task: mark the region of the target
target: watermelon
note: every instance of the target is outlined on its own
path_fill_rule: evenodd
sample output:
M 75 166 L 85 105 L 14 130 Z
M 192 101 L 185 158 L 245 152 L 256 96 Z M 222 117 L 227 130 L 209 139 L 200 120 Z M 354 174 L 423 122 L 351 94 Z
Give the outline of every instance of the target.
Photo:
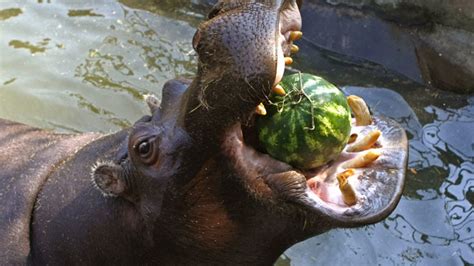
M 283 96 L 272 94 L 269 103 L 265 106 L 267 110 L 267 115 L 258 117 L 256 121 L 259 141 L 268 154 L 297 168 L 305 170 L 315 168 L 325 164 L 334 159 L 341 153 L 349 138 L 351 130 L 351 113 L 345 96 L 337 87 L 320 77 L 303 73 L 297 73 L 283 78 L 280 84 L 287 93 Z

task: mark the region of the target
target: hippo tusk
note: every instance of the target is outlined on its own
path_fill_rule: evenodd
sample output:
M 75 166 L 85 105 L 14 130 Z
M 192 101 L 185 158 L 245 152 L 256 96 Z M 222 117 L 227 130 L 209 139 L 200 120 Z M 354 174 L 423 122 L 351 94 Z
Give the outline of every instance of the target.
M 360 154 L 348 161 L 343 164 L 343 167 L 347 169 L 350 168 L 361 168 L 365 167 L 377 159 L 381 154 L 381 152 L 377 150 L 370 150 L 368 151 Z
M 349 152 L 357 152 L 370 149 L 377 141 L 381 135 L 381 131 L 379 130 L 374 130 L 369 133 L 364 137 L 351 145 L 347 148 L 348 153 Z M 357 136 L 356 134 L 353 135 Z
M 355 205 L 357 201 L 357 197 L 352 186 L 347 181 L 347 179 L 355 174 L 355 170 L 353 169 L 349 169 L 336 175 L 339 184 L 339 188 L 342 194 L 342 198 L 344 202 L 345 203 L 349 206 Z
M 293 59 L 290 57 L 286 57 L 284 58 L 285 62 L 285 65 L 291 65 L 293 63 Z
M 369 110 L 365 102 L 362 98 L 359 97 L 354 95 L 351 95 L 347 97 L 347 99 L 348 103 L 354 115 L 356 122 L 356 126 L 364 126 L 372 124 L 372 118 L 370 114 Z

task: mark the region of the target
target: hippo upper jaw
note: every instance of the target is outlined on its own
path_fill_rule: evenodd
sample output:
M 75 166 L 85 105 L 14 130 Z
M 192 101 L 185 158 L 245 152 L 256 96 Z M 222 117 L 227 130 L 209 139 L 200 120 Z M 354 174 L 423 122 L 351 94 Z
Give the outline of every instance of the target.
M 296 1 L 245 1 L 220 1 L 215 11 L 211 12 L 211 19 L 200 25 L 193 39 L 193 46 L 199 56 L 197 75 L 183 97 L 181 104 L 179 123 L 191 136 L 197 142 L 216 143 L 216 151 L 226 129 L 238 121 L 245 123 L 252 115 L 257 105 L 266 100 L 274 85 L 281 80 L 285 66 L 284 57 L 289 55 L 292 43 L 289 32 L 301 29 L 301 18 Z

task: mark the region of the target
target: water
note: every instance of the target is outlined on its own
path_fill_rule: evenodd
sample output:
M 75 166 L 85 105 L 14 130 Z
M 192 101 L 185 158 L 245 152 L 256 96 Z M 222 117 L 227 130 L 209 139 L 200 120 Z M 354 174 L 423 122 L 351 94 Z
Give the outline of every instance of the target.
M 147 111 L 141 98 L 144 94 L 153 92 L 158 94 L 165 81 L 178 76 L 191 76 L 195 69 L 195 58 L 190 41 L 194 33 L 194 23 L 176 19 L 179 13 L 170 17 L 160 16 L 141 10 L 135 10 L 115 1 L 65 1 L 61 3 L 41 1 L 8 1 L 2 0 L 0 4 L 2 14 L 0 22 L 1 37 L 0 50 L 1 55 L 0 70 L 0 116 L 45 128 L 57 129 L 70 132 L 96 131 L 109 132 L 128 126 Z
M 141 97 L 148 93 L 158 94 L 165 81 L 179 76 L 192 76 L 196 67 L 196 57 L 191 45 L 195 27 L 205 16 L 205 11 L 187 1 L 160 1 L 159 5 L 149 1 L 47 1 L 24 1 L 2 0 L 0 4 L 0 117 L 63 132 L 79 132 L 90 131 L 111 132 L 128 126 L 148 111 Z M 384 114 L 397 120 L 406 128 L 410 139 L 410 157 L 406 188 L 400 204 L 391 216 L 383 222 L 361 228 L 335 230 L 300 243 L 286 251 L 277 265 L 412 265 L 453 265 L 474 264 L 474 95 L 460 95 L 423 87 L 403 77 L 366 62 L 354 62 L 341 56 L 313 47 L 303 39 L 300 43 L 301 53 L 295 57 L 295 68 L 322 75 L 351 93 L 363 96 L 369 103 L 375 113 Z

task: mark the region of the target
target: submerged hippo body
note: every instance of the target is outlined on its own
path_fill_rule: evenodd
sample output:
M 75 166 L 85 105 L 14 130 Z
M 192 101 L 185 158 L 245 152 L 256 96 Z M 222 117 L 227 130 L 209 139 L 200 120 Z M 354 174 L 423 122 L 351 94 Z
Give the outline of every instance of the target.
M 340 163 L 354 158 L 351 154 L 325 168 L 305 176 L 299 171 L 252 148 L 252 119 L 256 106 L 266 98 L 274 84 L 280 80 L 284 68 L 283 56 L 289 54 L 291 43 L 290 32 L 300 29 L 299 1 L 220 1 L 210 13 L 209 20 L 200 25 L 192 43 L 199 56 L 198 73 L 192 82 L 175 80 L 167 83 L 163 89 L 161 105 L 149 100 L 152 114 L 140 120 L 131 128 L 109 135 L 93 134 L 68 135 L 56 134 L 0 119 L 0 261 L 10 264 L 56 265 L 145 264 L 171 265 L 182 264 L 238 264 L 267 265 L 273 263 L 283 251 L 294 243 L 336 227 L 353 227 L 380 221 L 394 209 L 400 197 L 404 178 L 407 151 L 404 131 L 393 121 L 376 118 L 374 124 L 360 130 L 360 135 L 374 127 L 380 129 L 383 137 L 379 142 L 381 157 L 369 167 L 359 169 L 360 176 L 353 181 L 359 200 L 354 206 L 342 204 L 334 182 Z

